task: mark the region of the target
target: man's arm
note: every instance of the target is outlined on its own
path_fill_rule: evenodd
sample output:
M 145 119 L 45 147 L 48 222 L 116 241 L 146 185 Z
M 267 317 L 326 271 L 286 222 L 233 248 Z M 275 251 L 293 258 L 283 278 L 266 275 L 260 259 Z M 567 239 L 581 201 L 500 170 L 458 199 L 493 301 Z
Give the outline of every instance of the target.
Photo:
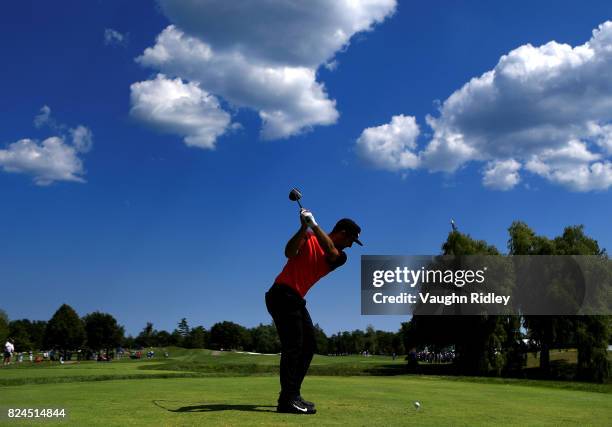
M 338 259 L 341 254 L 339 250 L 335 246 L 328 234 L 317 225 L 313 225 L 311 228 L 316 237 L 318 241 L 325 253 L 327 258 L 329 262 L 334 262 Z
M 304 242 L 306 237 L 308 227 L 302 219 L 300 228 L 296 234 L 287 242 L 285 249 L 285 256 L 288 258 L 292 258 L 298 254 L 299 250 Z
M 312 213 L 306 209 L 302 209 L 300 215 L 302 222 L 306 224 L 311 228 L 324 252 L 325 252 L 327 260 L 332 263 L 336 262 L 341 255 L 341 253 L 335 246 L 332 240 L 325 231 L 320 228 L 316 222 Z

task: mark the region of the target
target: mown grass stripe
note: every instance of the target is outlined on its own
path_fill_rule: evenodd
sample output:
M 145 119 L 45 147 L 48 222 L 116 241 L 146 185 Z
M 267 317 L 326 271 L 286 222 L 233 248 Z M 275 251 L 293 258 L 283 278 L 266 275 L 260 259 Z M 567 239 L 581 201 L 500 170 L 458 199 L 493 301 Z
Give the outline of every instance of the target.
M 65 376 L 43 377 L 28 377 L 8 378 L 0 379 L 0 386 L 14 386 L 34 384 L 53 384 L 58 383 L 89 382 L 119 380 L 142 379 L 186 378 L 194 378 L 208 376 L 202 373 L 184 372 L 179 372 L 175 373 L 170 373 L 150 374 L 146 375 L 140 374 L 99 375 Z

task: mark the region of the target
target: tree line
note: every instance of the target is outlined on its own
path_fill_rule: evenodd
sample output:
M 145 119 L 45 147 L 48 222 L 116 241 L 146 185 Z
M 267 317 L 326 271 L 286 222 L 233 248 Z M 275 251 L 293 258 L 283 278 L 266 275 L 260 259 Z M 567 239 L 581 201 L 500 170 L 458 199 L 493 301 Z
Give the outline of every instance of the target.
M 607 348 L 611 344 L 612 316 L 499 316 L 487 315 L 465 316 L 450 315 L 442 316 L 415 315 L 409 322 L 404 322 L 397 332 L 379 331 L 370 326 L 365 330 L 346 331 L 327 336 L 319 325 L 315 325 L 315 337 L 319 354 L 343 355 L 364 353 L 375 354 L 416 354 L 425 351 L 438 354 L 451 352 L 454 372 L 463 375 L 502 375 L 521 376 L 524 371 L 527 352 L 537 352 L 539 356 L 539 374 L 546 378 L 558 376 L 550 359 L 551 349 L 577 348 L 577 363 L 573 378 L 592 381 L 606 381 L 610 376 L 610 365 Z M 261 324 L 251 329 L 230 321 L 217 322 L 209 330 L 202 326 L 191 327 L 184 317 L 173 331 L 156 330 L 150 321 L 137 336 L 125 335 L 124 329 L 110 313 L 93 312 L 81 318 L 72 307 L 64 304 L 55 313 L 49 321 L 9 320 L 4 312 L 0 309 L 0 340 L 11 336 L 18 351 L 54 349 L 64 352 L 82 349 L 109 351 L 120 346 L 126 348 L 179 346 L 189 348 L 201 348 L 251 351 L 261 353 L 280 353 L 280 343 L 273 324 Z M 586 235 L 582 226 L 566 227 L 561 235 L 551 239 L 537 234 L 524 222 L 514 222 L 508 229 L 509 236 L 507 246 L 509 255 L 593 255 L 608 260 L 608 255 L 593 238 Z M 501 255 L 494 246 L 453 229 L 442 246 L 442 255 Z M 416 358 L 409 358 L 409 363 L 417 367 Z
M 94 352 L 103 351 L 108 353 L 120 347 L 128 349 L 174 346 L 188 348 L 205 348 L 219 350 L 238 350 L 262 353 L 279 353 L 281 348 L 274 324 L 261 324 L 251 329 L 230 321 L 216 322 L 210 329 L 200 326 L 191 327 L 186 318 L 182 318 L 172 332 L 155 329 L 153 323 L 148 322 L 137 336 L 125 335 L 124 329 L 111 314 L 99 312 L 90 313 L 81 318 L 74 309 L 65 303 L 54 314 L 49 321 L 23 319 L 9 321 L 5 313 L 0 309 L 0 340 L 12 338 L 17 352 L 47 350 L 56 350 L 63 354 L 77 350 L 85 350 Z M 368 352 L 368 354 L 401 354 L 405 351 L 400 331 L 396 333 L 377 330 L 370 326 L 364 331 L 340 332 L 328 337 L 318 323 L 315 327 L 315 337 L 319 354 L 334 354 L 341 355 Z
M 528 315 L 520 316 L 482 315 L 462 316 L 450 315 L 444 316 L 416 315 L 405 325 L 406 347 L 453 348 L 455 353 L 454 363 L 455 373 L 463 375 L 504 375 L 521 376 L 524 372 L 527 351 L 537 351 L 539 355 L 539 375 L 544 378 L 559 377 L 562 366 L 553 366 L 550 359 L 550 349 L 577 348 L 577 365 L 571 376 L 575 379 L 603 382 L 610 377 L 610 365 L 607 348 L 611 342 L 612 316 L 554 316 Z M 606 250 L 601 248 L 596 240 L 586 235 L 583 226 L 567 226 L 562 234 L 552 239 L 537 234 L 524 222 L 516 221 L 508 229 L 508 255 L 592 255 L 608 261 Z M 466 234 L 453 229 L 442 246 L 442 254 L 447 255 L 501 255 L 497 248 L 482 240 L 476 240 Z M 547 285 L 529 283 L 519 290 L 527 300 L 537 300 L 539 292 L 559 295 L 559 301 L 571 301 L 571 295 L 563 294 L 563 276 L 557 281 Z M 602 289 L 609 291 L 611 270 Z M 604 293 L 604 303 L 610 304 Z M 611 263 L 603 263 L 609 269 Z M 529 344 L 524 344 L 525 337 Z

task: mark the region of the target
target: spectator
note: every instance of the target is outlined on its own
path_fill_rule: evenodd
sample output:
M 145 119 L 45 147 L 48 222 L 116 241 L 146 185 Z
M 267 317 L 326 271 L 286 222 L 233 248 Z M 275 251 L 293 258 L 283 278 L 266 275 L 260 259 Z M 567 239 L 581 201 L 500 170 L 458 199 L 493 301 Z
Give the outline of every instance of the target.
M 8 338 L 5 344 L 4 351 L 4 356 L 3 365 L 7 365 L 10 364 L 12 354 L 14 353 L 14 346 L 12 338 Z

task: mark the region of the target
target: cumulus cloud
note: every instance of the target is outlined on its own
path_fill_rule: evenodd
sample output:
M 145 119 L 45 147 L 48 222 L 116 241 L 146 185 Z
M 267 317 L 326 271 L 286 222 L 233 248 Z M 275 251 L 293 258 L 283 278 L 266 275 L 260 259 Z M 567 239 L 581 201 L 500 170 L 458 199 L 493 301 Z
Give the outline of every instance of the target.
M 411 116 L 398 115 L 393 117 L 391 123 L 365 129 L 357 141 L 358 153 L 366 160 L 370 162 L 376 167 L 390 170 L 413 169 L 418 167 L 419 160 L 415 152 L 417 146 L 416 141 L 420 131 L 415 118 Z
M 81 153 L 85 153 L 90 151 L 93 145 L 93 135 L 91 131 L 86 126 L 80 125 L 75 128 L 69 131 L 72 138 L 73 145 L 77 151 Z
M 203 148 L 214 148 L 216 138 L 226 131 L 231 121 L 230 115 L 221 109 L 218 101 L 215 97 L 200 89 L 196 83 L 184 83 L 178 78 L 172 80 L 159 73 L 156 79 L 132 84 L 131 89 L 132 115 L 152 125 L 160 131 L 174 133 L 185 136 L 184 140 L 187 145 Z
M 155 45 L 147 49 L 136 59 L 140 64 L 157 70 L 171 78 L 178 78 L 196 84 L 203 90 L 223 99 L 236 108 L 248 108 L 257 111 L 262 121 L 261 135 L 265 139 L 279 139 L 298 134 L 315 126 L 335 124 L 339 115 L 335 107 L 335 101 L 329 98 L 323 83 L 317 81 L 317 70 L 321 65 L 332 64 L 335 53 L 347 47 L 352 36 L 356 33 L 369 30 L 394 12 L 396 0 L 317 0 L 312 2 L 268 0 L 257 2 L 243 0 L 230 2 L 216 0 L 178 1 L 160 0 L 161 8 L 173 23 L 158 35 Z
M 502 161 L 493 161 L 488 163 L 483 175 L 483 185 L 490 188 L 500 190 L 508 190 L 514 187 L 519 183 L 520 179 L 518 171 L 521 167 L 520 163 L 512 159 Z
M 612 22 L 606 22 L 593 31 L 591 39 L 582 45 L 573 47 L 553 41 L 541 46 L 523 45 L 501 57 L 495 68 L 472 79 L 443 102 L 436 117 L 427 116 L 427 123 L 433 131 L 433 136 L 418 153 L 419 165 L 431 171 L 453 172 L 467 163 L 475 161 L 487 162 L 482 182 L 491 188 L 510 189 L 520 181 L 519 170 L 524 170 L 571 189 L 581 191 L 608 189 L 612 184 L 612 80 L 609 73 L 612 68 Z
M 124 45 L 127 40 L 127 36 L 113 29 L 108 28 L 104 30 L 104 41 L 105 45 Z
M 354 34 L 363 31 L 371 30 L 374 24 L 381 22 L 395 10 L 396 0 L 310 0 L 306 2 L 298 0 L 265 0 L 254 2 L 250 0 L 234 0 L 230 2 L 223 0 L 160 0 L 159 2 L 166 16 L 182 30 L 214 47 L 215 51 L 232 52 L 253 60 L 279 66 L 316 68 L 333 57 L 337 51 L 345 47 Z
M 67 134 L 63 134 L 67 127 L 63 124 L 58 124 L 51 116 L 51 108 L 45 105 L 41 109 L 41 113 L 34 118 L 35 127 L 47 126 L 61 135 L 47 138 L 41 142 L 26 138 L 10 144 L 5 148 L 0 150 L 0 167 L 4 172 L 25 174 L 32 175 L 34 182 L 38 185 L 48 185 L 56 181 L 86 182 L 83 177 L 85 173 L 82 160 L 78 155 L 90 151 L 93 145 L 93 135 L 90 129 L 82 125 L 67 130 Z
M 38 185 L 48 185 L 55 181 L 62 181 L 85 182 L 81 176 L 84 172 L 82 162 L 77 154 L 77 150 L 59 137 L 50 137 L 39 143 L 29 139 L 23 139 L 10 145 L 5 149 L 0 149 L 0 166 L 5 172 L 30 174 L 34 176 L 34 182 Z

